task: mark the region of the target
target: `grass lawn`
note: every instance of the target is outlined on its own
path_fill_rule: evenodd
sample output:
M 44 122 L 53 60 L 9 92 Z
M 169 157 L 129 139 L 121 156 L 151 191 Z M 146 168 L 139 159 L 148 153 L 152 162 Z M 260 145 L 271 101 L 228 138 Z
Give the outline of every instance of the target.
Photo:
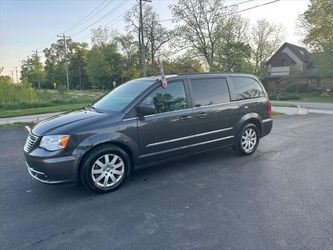
M 284 113 L 273 111 L 272 112 L 272 116 L 284 115 Z
M 297 105 L 287 102 L 283 102 L 271 101 L 272 102 L 272 106 L 281 107 L 297 107 Z
M 304 95 L 306 96 L 302 96 L 300 100 L 297 101 L 311 102 L 326 103 L 333 103 L 333 96 L 316 96 Z
M 49 107 L 42 107 L 30 108 L 22 109 L 4 110 L 0 110 L 0 118 L 11 117 L 29 115 L 40 114 L 56 112 L 69 111 L 71 111 L 76 110 L 88 105 L 89 104 L 91 104 L 91 102 L 86 102 L 84 103 L 65 104 L 61 104 Z
M 69 91 L 61 92 L 54 90 L 37 90 L 29 88 L 26 89 L 18 87 L 11 89 L 6 88 L 2 89 L 0 97 L 0 118 L 30 115 L 47 113 L 69 111 L 76 110 L 93 103 L 97 98 L 104 93 L 100 91 Z M 24 90 L 28 93 L 26 96 Z
M 13 123 L 10 123 L 0 124 L 0 128 L 4 128 L 19 127 L 29 126 L 30 128 L 34 126 L 35 124 L 36 123 L 28 122 L 17 122 Z

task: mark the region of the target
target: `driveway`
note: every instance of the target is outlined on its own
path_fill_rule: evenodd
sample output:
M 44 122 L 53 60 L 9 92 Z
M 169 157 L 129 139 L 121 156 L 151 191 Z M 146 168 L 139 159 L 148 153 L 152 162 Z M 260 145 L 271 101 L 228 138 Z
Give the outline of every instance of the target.
M 25 167 L 22 149 L 27 133 L 24 128 L 0 128 L 0 249 L 333 249 L 333 115 L 310 114 L 296 116 L 281 116 L 274 118 L 274 126 L 272 134 L 262 139 L 257 152 L 249 157 L 238 157 L 230 150 L 221 150 L 201 154 L 165 164 L 136 171 L 133 177 L 118 191 L 104 195 L 96 195 L 86 192 L 82 187 L 75 185 L 50 186 L 38 183 L 30 178 Z

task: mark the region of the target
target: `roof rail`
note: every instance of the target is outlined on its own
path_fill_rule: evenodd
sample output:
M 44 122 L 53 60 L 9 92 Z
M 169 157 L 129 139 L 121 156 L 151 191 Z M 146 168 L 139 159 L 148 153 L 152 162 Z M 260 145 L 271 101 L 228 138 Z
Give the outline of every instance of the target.
M 223 72 L 185 72 L 183 73 L 179 73 L 176 75 L 190 75 L 205 74 L 226 74 Z
M 199 75 L 203 74 L 201 75 L 212 74 L 231 74 L 229 75 L 236 74 L 246 74 L 248 73 L 234 72 L 188 72 L 186 73 L 179 73 L 176 75 Z

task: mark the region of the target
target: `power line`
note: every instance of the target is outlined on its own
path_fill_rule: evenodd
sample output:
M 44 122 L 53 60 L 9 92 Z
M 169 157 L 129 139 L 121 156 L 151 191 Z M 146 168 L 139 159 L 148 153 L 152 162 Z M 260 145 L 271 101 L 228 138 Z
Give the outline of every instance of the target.
M 253 9 L 261 7 L 267 5 L 275 3 L 281 1 L 279 0 L 275 0 L 273 1 L 272 1 L 258 5 L 254 6 L 238 11 L 235 12 L 231 14 L 231 15 L 247 11 Z
M 112 0 L 105 0 L 92 11 L 84 18 L 80 20 L 71 26 L 63 32 L 60 33 L 66 33 L 71 30 L 72 30 L 77 27 L 78 27 L 92 18 L 96 15 L 102 10 L 106 7 L 112 3 Z M 46 44 L 49 44 L 53 42 L 57 37 L 56 35 L 52 37 Z M 40 47 L 42 48 L 38 48 L 38 50 L 41 50 L 45 48 Z M 104 7 L 101 9 L 100 8 L 103 6 Z M 106 3 L 107 3 L 106 5 L 104 4 Z M 98 10 L 99 8 L 100 10 Z M 92 15 L 94 16 L 91 16 Z
M 83 29 L 73 34 L 73 35 L 77 35 L 83 32 L 91 27 L 103 19 L 116 10 L 122 6 L 128 1 L 130 0 L 123 0 L 119 5 L 112 9 L 101 17 L 94 22 Z
M 128 10 L 126 10 L 126 11 L 122 13 L 118 16 L 115 18 L 111 20 L 107 23 L 102 26 L 110 26 L 115 25 L 115 24 L 120 22 L 121 21 L 123 16 Z M 81 37 L 77 38 L 77 40 L 81 40 L 87 38 L 92 34 L 89 33 Z
M 93 10 L 86 16 L 71 26 L 71 27 L 64 31 L 66 33 L 67 33 L 72 30 L 75 29 L 93 18 L 106 8 L 108 6 L 112 3 L 112 0 L 108 1 L 109 0 L 105 0 Z
M 244 9 L 231 13 L 224 15 L 227 16 L 228 16 L 243 12 L 253 9 L 257 8 L 274 3 L 279 1 L 281 0 L 276 0 L 272 1 L 257 5 Z M 240 5 L 254 1 L 255 0 L 247 0 L 236 4 L 233 4 L 228 6 L 222 7 L 225 8 L 235 7 L 239 5 Z M 165 19 L 159 21 L 161 22 L 176 20 L 173 18 L 169 18 L 171 19 Z

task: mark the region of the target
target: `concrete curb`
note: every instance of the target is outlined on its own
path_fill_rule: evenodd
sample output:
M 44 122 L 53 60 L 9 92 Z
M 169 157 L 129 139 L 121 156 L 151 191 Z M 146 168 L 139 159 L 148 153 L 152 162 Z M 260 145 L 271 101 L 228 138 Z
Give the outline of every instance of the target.
M 21 116 L 6 118 L 0 118 L 0 125 L 10 124 L 15 123 L 22 122 L 22 123 L 26 122 L 28 123 L 32 122 L 36 123 L 40 121 L 59 114 L 63 113 L 65 112 L 54 112 L 56 113 L 52 113 L 33 115 L 25 116 Z

